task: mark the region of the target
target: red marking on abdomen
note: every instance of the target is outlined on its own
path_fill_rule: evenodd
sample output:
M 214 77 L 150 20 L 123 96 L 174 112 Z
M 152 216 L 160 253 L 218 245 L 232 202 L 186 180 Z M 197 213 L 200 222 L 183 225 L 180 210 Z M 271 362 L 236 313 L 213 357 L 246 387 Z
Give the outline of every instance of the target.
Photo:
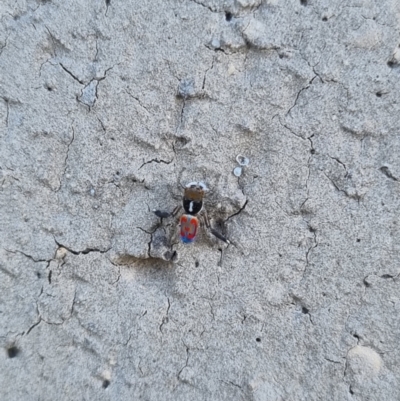
M 199 222 L 196 216 L 183 215 L 180 220 L 181 224 L 181 228 L 180 232 L 181 238 L 184 242 L 192 242 L 195 238 L 197 234 L 197 230 L 199 226 Z

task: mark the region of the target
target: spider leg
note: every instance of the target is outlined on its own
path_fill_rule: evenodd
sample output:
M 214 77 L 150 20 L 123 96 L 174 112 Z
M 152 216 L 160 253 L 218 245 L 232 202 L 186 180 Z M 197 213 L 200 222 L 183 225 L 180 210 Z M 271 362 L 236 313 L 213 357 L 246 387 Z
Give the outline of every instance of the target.
M 161 219 L 156 223 L 151 232 L 152 237 L 149 246 L 149 257 L 158 258 L 166 261 L 175 263 L 178 259 L 178 255 L 174 247 L 177 242 L 174 233 L 178 231 L 174 229 L 176 222 L 171 222 L 167 223 L 162 220 L 165 218 L 173 218 L 175 219 L 182 206 L 179 205 L 174 208 L 172 212 L 170 212 L 159 210 L 153 210 L 154 214 Z
M 203 208 L 202 212 L 201 212 L 206 226 L 207 228 L 215 237 L 228 244 L 230 244 L 230 241 L 220 233 L 216 230 L 212 228 L 208 215 L 205 209 Z
M 181 209 L 181 206 L 179 205 L 175 207 L 172 212 L 163 211 L 159 210 L 153 210 L 154 214 L 161 219 L 171 217 L 175 217 L 180 209 Z

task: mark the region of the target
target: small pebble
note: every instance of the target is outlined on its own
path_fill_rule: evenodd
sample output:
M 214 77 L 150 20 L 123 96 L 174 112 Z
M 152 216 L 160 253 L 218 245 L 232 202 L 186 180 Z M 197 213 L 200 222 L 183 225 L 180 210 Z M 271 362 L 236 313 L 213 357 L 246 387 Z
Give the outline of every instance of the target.
M 245 166 L 249 165 L 249 160 L 248 158 L 244 156 L 238 155 L 236 158 L 237 161 L 240 166 Z
M 181 80 L 178 86 L 178 96 L 184 99 L 189 98 L 195 95 L 195 82 L 193 78 L 187 78 L 182 80 Z
M 211 42 L 211 46 L 215 49 L 219 49 L 221 46 L 220 40 L 216 38 L 213 38 Z
M 236 167 L 233 171 L 233 173 L 236 177 L 240 177 L 242 173 L 242 168 L 240 167 Z

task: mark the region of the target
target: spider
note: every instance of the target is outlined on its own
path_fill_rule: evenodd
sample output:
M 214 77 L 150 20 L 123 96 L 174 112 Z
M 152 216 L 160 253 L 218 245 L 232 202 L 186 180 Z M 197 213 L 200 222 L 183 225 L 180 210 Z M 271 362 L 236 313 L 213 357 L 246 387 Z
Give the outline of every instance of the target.
M 202 220 L 209 231 L 220 240 L 230 245 L 230 241 L 217 231 L 212 228 L 206 211 L 203 207 L 203 199 L 208 189 L 204 183 L 200 182 L 190 182 L 184 187 L 183 201 L 182 205 L 178 205 L 171 213 L 165 211 L 155 210 L 153 211 L 159 218 L 175 217 L 183 206 L 185 213 L 180 216 L 180 237 L 183 243 L 187 244 L 193 242 L 196 238 L 200 225 L 200 220 Z

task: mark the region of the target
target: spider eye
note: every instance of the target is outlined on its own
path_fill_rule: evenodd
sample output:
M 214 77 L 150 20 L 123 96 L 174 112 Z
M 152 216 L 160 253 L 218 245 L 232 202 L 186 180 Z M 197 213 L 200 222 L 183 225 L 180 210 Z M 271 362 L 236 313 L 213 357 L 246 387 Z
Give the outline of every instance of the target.
M 196 186 L 197 183 L 195 182 L 191 182 L 185 185 L 187 186 L 184 187 L 189 188 L 194 188 L 192 187 Z
M 206 185 L 202 182 L 198 182 L 198 184 L 197 182 L 198 186 L 200 186 L 202 190 L 207 191 L 208 189 Z
M 204 191 L 207 191 L 208 189 L 206 185 L 202 182 L 191 182 L 187 184 L 186 184 L 185 188 L 196 188 L 198 187 Z

